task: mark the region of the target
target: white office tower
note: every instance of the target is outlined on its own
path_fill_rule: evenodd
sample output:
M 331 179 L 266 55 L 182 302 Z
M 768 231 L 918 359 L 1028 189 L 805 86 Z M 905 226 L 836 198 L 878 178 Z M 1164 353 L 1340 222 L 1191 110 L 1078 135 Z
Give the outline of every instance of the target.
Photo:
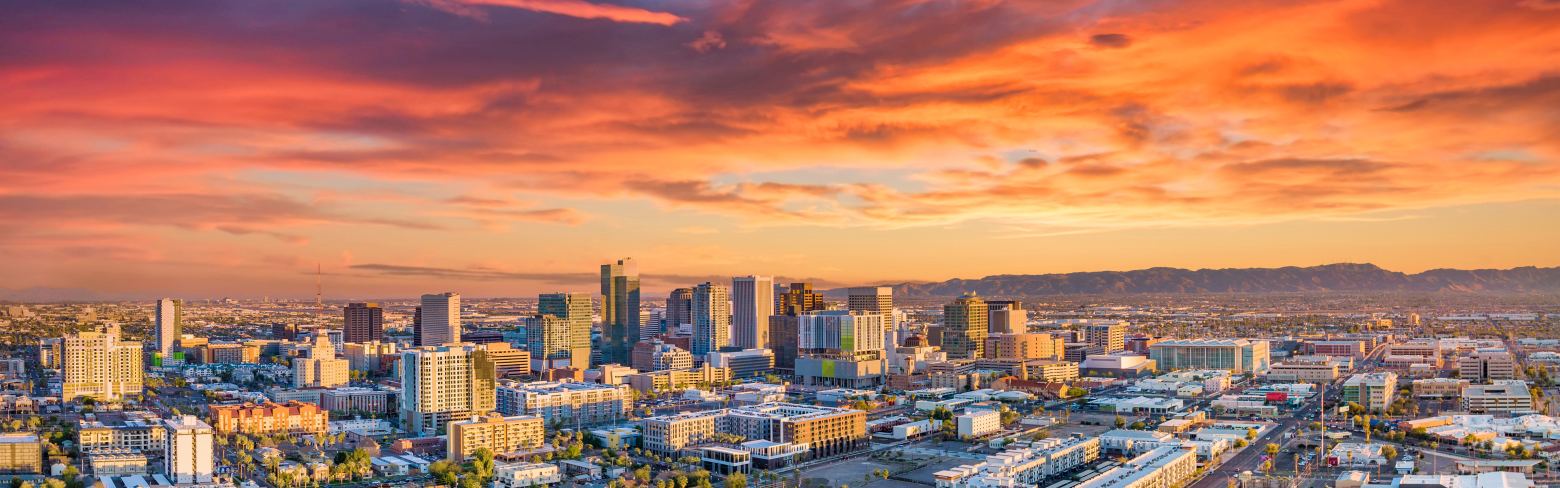
M 691 354 L 695 357 L 702 357 L 710 351 L 717 351 L 721 348 L 730 344 L 731 332 L 731 303 L 728 298 L 729 292 L 727 287 L 707 282 L 694 288 L 692 297 L 693 333 Z
M 448 293 L 423 295 L 421 299 L 421 318 L 419 322 L 421 342 L 416 346 L 437 346 L 449 343 L 456 343 L 461 342 L 460 297 L 457 293 Z
M 892 295 L 892 287 L 853 287 L 848 289 L 848 297 L 847 304 L 848 310 L 854 311 L 877 312 L 888 314 L 893 310 Z
M 750 276 L 733 278 L 732 298 L 733 306 L 734 345 L 747 349 L 766 349 L 770 347 L 768 318 L 775 314 L 774 305 L 774 285 L 772 277 Z
M 166 356 L 172 352 L 174 345 L 182 335 L 182 300 L 167 298 L 157 300 L 154 316 L 155 320 L 153 331 L 154 346 L 157 352 Z
M 176 484 L 208 483 L 213 481 L 214 467 L 214 457 L 213 430 L 211 426 L 192 415 L 183 415 L 176 418 L 163 421 L 167 432 L 164 441 L 164 474 Z
M 798 348 L 804 351 L 821 350 L 829 350 L 850 353 L 866 351 L 881 351 L 885 349 L 885 315 L 881 313 L 853 311 L 817 311 L 798 317 Z

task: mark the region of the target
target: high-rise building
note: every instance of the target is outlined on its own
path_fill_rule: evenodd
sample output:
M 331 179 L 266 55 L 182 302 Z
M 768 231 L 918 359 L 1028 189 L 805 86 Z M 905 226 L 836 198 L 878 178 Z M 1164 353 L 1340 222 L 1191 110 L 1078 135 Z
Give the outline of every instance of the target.
M 421 305 L 414 307 L 413 320 L 413 340 L 411 344 L 413 347 L 423 343 L 422 310 Z
M 770 337 L 775 356 L 775 368 L 787 373 L 794 371 L 798 355 L 799 337 L 798 339 L 799 317 L 789 315 L 776 315 L 769 318 Z
M 734 345 L 746 349 L 766 349 L 770 347 L 768 320 L 774 313 L 774 300 L 772 296 L 774 291 L 773 278 L 763 276 L 733 277 L 732 297 L 733 305 L 732 319 L 734 332 Z
M 182 300 L 178 299 L 165 298 L 157 300 L 156 304 L 155 321 L 153 329 L 154 346 L 157 352 L 167 356 L 174 352 L 174 343 L 182 336 Z
M 693 317 L 694 333 L 691 354 L 696 357 L 702 357 L 710 351 L 716 351 L 730 344 L 731 330 L 731 314 L 728 287 L 707 282 L 695 287 L 693 294 Z
M 382 360 L 384 356 L 397 354 L 398 350 L 396 342 L 388 342 L 370 341 L 363 343 L 350 343 L 345 346 L 345 354 L 348 365 L 351 370 L 367 372 L 376 372 L 384 370 Z
M 215 447 L 213 440 L 213 430 L 211 426 L 199 420 L 193 415 L 183 415 L 176 418 L 163 421 L 166 432 L 164 448 L 164 474 L 175 484 L 209 483 L 213 480 Z
M 345 359 L 336 359 L 334 347 L 325 335 L 316 335 L 314 343 L 309 346 L 309 353 L 307 358 L 300 357 L 292 359 L 294 374 L 294 388 L 315 387 L 331 388 L 349 384 L 349 361 Z
M 997 358 L 1048 359 L 1062 359 L 1065 355 L 1065 345 L 1064 340 L 1047 333 L 1037 333 L 1035 334 L 1005 334 L 997 337 L 994 345 L 997 350 L 987 356 Z
M 465 419 L 474 414 L 489 412 L 495 410 L 496 366 L 488 357 L 484 345 L 449 344 L 441 346 L 426 346 L 402 351 L 401 367 L 403 398 L 401 405 L 402 429 L 417 435 L 433 435 L 444 430 L 448 422 Z
M 350 303 L 343 309 L 344 319 L 344 341 L 348 343 L 362 343 L 383 340 L 383 309 L 376 303 Z
M 879 312 L 885 314 L 889 314 L 893 311 L 892 287 L 853 287 L 848 289 L 848 298 L 847 305 L 849 310 L 856 311 Z
M 637 263 L 631 258 L 626 258 L 614 264 L 601 265 L 602 322 L 605 333 L 604 363 L 626 364 L 630 359 L 629 351 L 633 344 L 639 342 L 640 308 L 640 281 Z
M 837 386 L 849 388 L 862 388 L 881 385 L 885 366 L 885 334 L 887 315 L 876 312 L 834 310 L 812 312 L 797 317 L 797 350 L 800 354 L 795 361 L 795 373 L 804 384 Z
M 1022 308 L 1022 303 L 1017 301 L 1003 300 L 987 301 L 988 312 L 988 327 L 991 333 L 1016 334 L 1022 334 L 1027 332 L 1027 311 Z M 992 353 L 987 351 L 988 356 Z
M 944 307 L 944 326 L 942 346 L 949 359 L 978 359 L 983 357 L 984 340 L 988 333 L 988 317 L 989 311 L 984 301 L 973 293 L 967 293 Z
M 657 338 L 653 338 L 646 342 L 642 342 L 635 345 L 633 352 L 634 357 L 631 366 L 635 369 L 641 371 L 658 371 L 676 369 L 687 369 L 692 367 L 693 363 L 692 355 L 688 352 L 671 344 L 667 344 Z
M 667 307 L 664 319 L 666 332 L 674 331 L 682 324 L 693 324 L 693 288 L 677 288 L 672 291 L 667 300 Z
M 804 282 L 790 283 L 788 288 L 783 292 L 778 291 L 775 300 L 775 315 L 797 316 L 812 311 L 826 310 L 827 304 L 821 294 L 813 292 L 812 283 Z
M 661 322 L 665 311 L 664 309 L 653 309 L 651 310 L 642 310 L 640 313 L 639 325 L 640 323 L 639 343 L 642 343 L 649 338 L 663 333 Z M 631 350 L 633 345 L 629 345 Z
M 1112 324 L 1090 324 L 1082 327 L 1085 337 L 1085 342 L 1104 347 L 1107 353 L 1125 350 L 1125 336 L 1126 326 L 1122 323 L 1114 323 Z
M 460 295 L 448 292 L 440 294 L 430 294 L 422 296 L 418 324 L 418 339 L 417 346 L 437 346 L 449 343 L 461 343 L 460 300 Z
M 543 370 L 564 366 L 571 360 L 571 348 L 569 324 L 566 320 L 550 315 L 539 315 L 525 318 L 527 349 L 531 352 L 532 368 L 536 370 Z
M 562 327 L 566 330 L 567 346 L 571 366 L 583 370 L 591 365 L 591 334 L 593 322 L 593 311 L 591 294 L 587 292 L 561 292 L 539 295 L 538 314 L 544 316 L 551 316 L 562 321 Z M 549 339 L 555 340 L 559 337 L 555 335 L 557 324 L 547 326 L 544 319 L 544 329 L 553 332 L 548 335 Z M 547 343 L 544 349 L 548 356 L 555 356 L 556 343 Z M 533 358 L 538 357 L 533 349 Z M 531 329 L 527 330 L 530 338 Z
M 126 397 L 139 397 L 143 389 L 144 370 L 142 358 L 142 343 L 133 341 L 121 341 L 119 325 L 110 323 L 100 332 L 81 332 L 63 339 L 63 364 L 62 401 L 73 401 L 81 397 L 90 396 L 99 400 L 122 399 Z

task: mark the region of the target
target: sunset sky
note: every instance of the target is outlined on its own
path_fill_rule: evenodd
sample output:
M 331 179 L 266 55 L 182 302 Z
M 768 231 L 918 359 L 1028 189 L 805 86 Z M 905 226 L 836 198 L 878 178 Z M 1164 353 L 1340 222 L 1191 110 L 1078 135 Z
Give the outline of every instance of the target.
M 0 287 L 83 287 L 103 292 L 156 291 L 178 296 L 313 296 L 315 265 L 324 267 L 327 298 L 396 297 L 451 291 L 474 297 L 516 297 L 554 291 L 595 291 L 594 272 L 609 259 L 636 257 L 651 292 L 749 273 L 811 279 L 821 287 L 1020 274 L 1172 267 L 1267 267 L 1367 261 L 1395 271 L 1560 265 L 1560 0 L 1229 1 L 457 0 L 95 1 L 0 2 Z

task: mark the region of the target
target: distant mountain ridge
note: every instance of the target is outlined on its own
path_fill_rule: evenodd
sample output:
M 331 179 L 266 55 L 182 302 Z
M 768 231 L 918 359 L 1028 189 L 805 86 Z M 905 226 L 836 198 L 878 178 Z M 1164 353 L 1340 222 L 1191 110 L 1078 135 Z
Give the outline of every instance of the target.
M 1332 291 L 1433 291 L 1488 292 L 1560 291 L 1560 268 L 1519 267 L 1505 270 L 1493 269 L 1466 270 L 1450 269 L 1435 269 L 1413 274 L 1385 270 L 1372 264 L 1341 263 L 1309 267 L 1203 269 L 1196 270 L 1162 267 L 1131 271 L 1112 271 L 1027 275 L 996 275 L 974 280 L 959 279 L 930 283 L 904 283 L 892 286 L 896 296 L 911 297 L 958 296 L 968 291 L 987 296 L 1028 296 L 1078 294 L 1217 293 L 1319 292 Z M 829 290 L 829 295 L 845 295 L 846 289 Z
M 120 293 L 103 293 L 84 288 L 48 288 L 36 286 L 25 289 L 15 290 L 0 288 L 0 301 L 43 303 L 67 301 L 80 301 L 84 302 L 101 301 L 112 301 L 145 299 L 150 294 Z

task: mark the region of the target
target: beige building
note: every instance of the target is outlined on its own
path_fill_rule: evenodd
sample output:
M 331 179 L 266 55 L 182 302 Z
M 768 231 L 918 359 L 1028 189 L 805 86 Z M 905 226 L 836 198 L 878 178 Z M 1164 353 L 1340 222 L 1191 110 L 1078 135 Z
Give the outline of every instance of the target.
M 1462 379 L 1467 379 L 1474 382 L 1482 382 L 1498 380 L 1513 380 L 1518 366 L 1510 353 L 1478 353 L 1469 356 L 1463 357 L 1458 360 L 1459 373 Z
M 35 475 L 44 474 L 43 467 L 43 452 L 41 440 L 37 435 L 28 433 L 11 433 L 0 435 L 0 474 L 13 475 Z
M 627 384 L 602 384 L 570 381 L 560 382 L 534 382 L 524 383 L 501 380 L 496 391 L 496 411 L 504 415 L 524 415 L 537 416 L 549 422 L 562 420 L 571 425 L 617 422 L 627 418 L 633 406 L 633 393 Z
M 349 342 L 344 344 L 344 354 L 351 370 L 371 372 L 381 370 L 381 360 L 384 355 L 393 355 L 398 353 L 397 345 L 393 343 L 374 341 L 369 341 L 362 343 L 355 343 Z
M 1395 344 L 1387 346 L 1385 355 L 1390 356 L 1417 356 L 1427 358 L 1441 358 L 1439 342 L 1434 343 L 1419 343 Z
M 1085 325 L 1081 329 L 1084 335 L 1084 341 L 1104 348 L 1108 353 L 1125 350 L 1125 337 L 1126 325 L 1119 323 L 1115 324 L 1097 324 Z
M 99 478 L 150 474 L 149 459 L 143 452 L 124 449 L 103 451 L 85 454 L 87 465 L 91 467 L 91 473 Z
M 447 443 L 448 459 L 456 463 L 464 462 L 468 458 L 479 448 L 487 448 L 495 454 L 502 454 L 520 451 L 527 451 L 545 444 L 545 426 L 543 417 L 531 415 L 505 417 L 499 414 L 493 413 L 465 421 L 449 423 Z
M 1352 375 L 1344 384 L 1341 397 L 1344 402 L 1354 402 L 1372 411 L 1385 411 L 1392 403 L 1393 397 L 1397 391 L 1397 374 L 1387 372 L 1385 373 L 1365 373 Z
M 77 441 L 81 452 L 88 453 L 110 451 L 160 452 L 163 447 L 166 431 L 161 427 L 159 418 L 150 412 L 126 412 L 124 420 L 109 422 L 79 420 L 77 430 Z
M 1063 382 L 1079 379 L 1079 363 L 1067 361 L 1051 360 L 1040 362 L 1026 362 L 1024 366 L 1028 379 L 1032 381 Z
M 1429 397 L 1454 398 L 1461 396 L 1463 390 L 1471 385 L 1468 380 L 1445 378 L 1430 378 L 1428 379 L 1417 379 L 1412 382 L 1412 389 L 1414 397 L 1425 398 Z
M 708 443 L 716 433 L 734 434 L 752 440 L 762 440 L 781 444 L 780 450 L 801 452 L 800 461 L 854 452 L 868 446 L 865 412 L 851 409 L 773 402 L 735 408 L 702 411 L 670 416 L 654 417 L 642 420 L 644 449 L 656 455 L 672 455 L 687 447 Z
M 119 325 L 110 324 L 101 332 L 83 332 L 64 338 L 63 363 L 62 401 L 72 401 L 82 397 L 92 397 L 99 400 L 122 399 L 128 397 L 138 397 L 142 394 L 144 371 L 141 342 L 121 341 Z
M 995 342 L 996 348 L 995 358 L 1052 359 L 1061 359 L 1064 354 L 1065 345 L 1063 339 L 1046 333 L 1031 334 L 1027 333 L 1020 334 L 1005 334 L 997 337 Z
M 712 367 L 707 364 L 699 368 L 693 368 L 682 370 L 674 370 L 656 371 L 631 375 L 627 377 L 628 384 L 634 389 L 643 392 L 673 389 L 683 389 L 700 385 L 728 381 L 732 379 L 730 369 Z
M 485 346 L 463 343 L 420 347 L 403 351 L 400 366 L 402 377 L 403 396 L 400 404 L 403 430 L 416 435 L 430 435 L 443 430 L 448 422 L 468 418 L 473 414 L 495 411 L 496 365 L 488 359 Z
M 335 358 L 335 348 L 326 336 L 322 334 L 315 337 L 315 342 L 309 346 L 309 358 L 293 358 L 294 382 L 294 388 L 316 387 L 329 388 L 347 385 L 349 381 L 349 360 Z
M 1308 360 L 1292 359 L 1271 365 L 1269 372 L 1269 379 L 1287 381 L 1302 381 L 1331 382 L 1336 380 L 1341 374 L 1341 364 L 1331 360 Z
M 848 289 L 847 306 L 850 311 L 880 312 L 886 314 L 892 313 L 893 309 L 892 287 L 853 287 Z
M 1529 411 L 1533 409 L 1532 397 L 1524 382 L 1519 380 L 1498 380 L 1492 385 L 1475 385 L 1464 388 L 1461 393 L 1464 409 L 1471 413 L 1514 412 Z

